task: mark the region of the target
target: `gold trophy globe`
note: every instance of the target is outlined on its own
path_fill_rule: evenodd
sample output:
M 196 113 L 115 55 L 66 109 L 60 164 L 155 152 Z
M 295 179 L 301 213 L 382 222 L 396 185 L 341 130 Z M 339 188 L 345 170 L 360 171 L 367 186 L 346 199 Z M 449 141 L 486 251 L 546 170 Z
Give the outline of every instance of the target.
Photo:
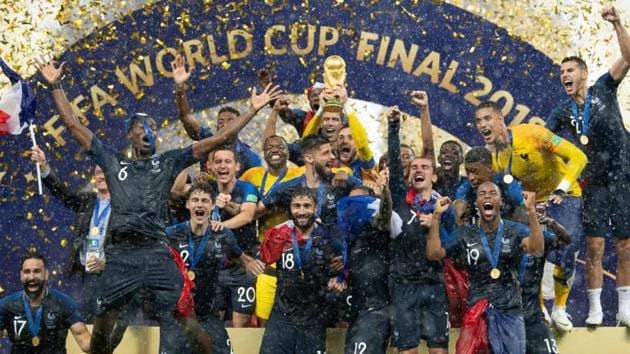
M 337 90 L 339 86 L 344 87 L 346 78 L 346 65 L 344 59 L 337 55 L 327 57 L 324 63 L 324 72 L 323 76 L 326 89 Z M 334 98 L 328 98 L 324 107 L 324 111 L 331 112 L 340 112 L 344 109 L 338 97 Z

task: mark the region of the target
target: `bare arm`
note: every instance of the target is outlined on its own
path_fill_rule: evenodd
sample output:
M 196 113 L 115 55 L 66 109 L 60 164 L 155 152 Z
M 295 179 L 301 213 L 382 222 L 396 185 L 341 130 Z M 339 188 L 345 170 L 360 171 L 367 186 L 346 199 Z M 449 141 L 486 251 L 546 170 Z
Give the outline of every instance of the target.
M 171 66 L 174 80 L 176 84 L 176 89 L 175 93 L 177 110 L 179 119 L 182 123 L 187 134 L 192 140 L 199 140 L 200 137 L 201 125 L 193 116 L 186 94 L 186 82 L 190 77 L 191 72 L 186 70 L 184 57 L 178 54 L 173 62 L 171 62 Z
M 250 223 L 254 220 L 254 216 L 256 211 L 256 203 L 249 202 L 241 204 L 239 213 L 231 218 L 223 222 L 223 225 L 231 229 L 236 229 L 241 227 Z
M 539 223 L 545 225 L 556 235 L 559 242 L 563 244 L 569 244 L 572 240 L 570 235 L 566 229 L 559 223 L 554 219 L 550 217 L 546 216 L 541 216 L 543 217 L 539 217 Z
M 413 91 L 411 94 L 411 99 L 413 104 L 417 105 L 420 109 L 421 131 L 421 135 L 423 146 L 421 157 L 426 157 L 431 159 L 436 164 L 436 156 L 432 132 L 432 123 L 429 111 L 428 96 L 425 91 Z
M 285 96 L 281 96 L 275 101 L 273 109 L 266 122 L 265 127 L 263 133 L 263 138 L 261 144 L 264 151 L 264 142 L 271 136 L 276 135 L 276 129 L 278 116 L 280 111 L 284 109 L 288 109 L 288 101 Z
M 384 180 L 385 181 L 379 181 L 382 187 L 382 194 L 379 212 L 375 220 L 375 227 L 380 230 L 384 231 L 388 230 L 390 226 L 390 222 L 392 215 L 392 203 L 391 194 L 388 188 L 388 181 Z
M 536 213 L 535 204 L 535 193 L 527 191 L 524 192 L 526 203 L 530 233 L 528 237 L 524 238 L 521 244 L 524 250 L 528 253 L 536 257 L 541 257 L 544 253 L 544 241 L 541 227 Z
M 463 218 L 465 212 L 468 205 L 467 201 L 463 199 L 457 199 L 453 201 L 453 206 L 455 214 L 455 222 L 457 226 L 463 226 L 464 222 L 462 218 Z
M 620 82 L 627 74 L 630 68 L 630 36 L 624 26 L 622 25 L 618 11 L 613 6 L 608 6 L 602 10 L 602 15 L 603 19 L 609 22 L 613 25 L 617 36 L 620 49 L 622 56 L 614 63 L 609 72 L 612 77 L 616 82 Z
M 75 139 L 80 144 L 82 148 L 88 151 L 90 150 L 93 136 L 92 132 L 80 122 L 78 118 L 72 109 L 70 104 L 63 90 L 60 85 L 60 81 L 62 77 L 64 62 L 59 67 L 55 67 L 55 63 L 50 57 L 43 59 L 39 57 L 37 67 L 41 74 L 45 79 L 53 88 L 52 92 L 55 105 L 59 114 L 67 128 Z
M 90 350 L 91 335 L 85 324 L 82 322 L 78 322 L 71 326 L 70 329 L 77 343 L 83 352 L 88 353 Z
M 431 224 L 427 238 L 426 251 L 426 256 L 429 261 L 438 261 L 446 257 L 446 250 L 442 247 L 440 237 L 440 219 L 442 215 L 448 208 L 451 202 L 448 197 L 442 197 L 437 200 L 434 213 L 432 215 L 431 220 Z
M 171 193 L 172 193 L 178 196 L 183 196 L 188 190 L 190 186 L 186 184 L 188 173 L 186 169 L 184 169 L 179 173 L 174 182 L 171 189 Z
M 240 213 L 242 204 L 237 202 L 229 201 L 224 208 L 228 213 L 232 215 L 236 215 Z
M 277 99 L 282 92 L 277 85 L 273 87 L 270 83 L 261 94 L 257 95 L 256 89 L 253 87 L 250 102 L 251 104 L 249 109 L 244 113 L 232 124 L 227 125 L 226 127 L 217 132 L 214 136 L 202 139 L 198 143 L 193 145 L 193 155 L 199 159 L 205 156 L 215 148 L 233 139 L 238 133 L 256 114 L 263 107 L 271 100 Z

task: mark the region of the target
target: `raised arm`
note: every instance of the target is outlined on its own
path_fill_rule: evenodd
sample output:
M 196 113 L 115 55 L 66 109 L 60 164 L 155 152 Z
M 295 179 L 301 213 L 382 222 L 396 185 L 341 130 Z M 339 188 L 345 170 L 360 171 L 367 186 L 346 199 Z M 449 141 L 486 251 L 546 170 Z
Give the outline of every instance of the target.
M 399 202 L 405 198 L 406 188 L 407 185 L 404 179 L 404 172 L 402 162 L 400 156 L 400 140 L 399 136 L 400 122 L 400 112 L 396 106 L 389 109 L 386 114 L 388 121 L 388 146 L 389 170 L 389 188 L 393 201 Z
M 381 195 L 381 199 L 379 211 L 375 220 L 374 219 L 374 224 L 376 228 L 382 231 L 385 231 L 389 229 L 391 217 L 392 217 L 392 200 L 390 192 L 388 186 L 388 181 L 384 179 L 378 183 L 382 186 Z M 380 178 L 382 178 L 381 174 Z
M 413 91 L 410 96 L 413 104 L 419 107 L 420 111 L 421 129 L 421 135 L 423 146 L 422 152 L 420 156 L 423 157 L 430 158 L 435 165 L 437 163 L 432 131 L 432 123 L 429 111 L 428 96 L 425 91 Z
M 427 238 L 426 249 L 426 256 L 429 261 L 438 261 L 442 259 L 446 256 L 446 250 L 442 247 L 440 237 L 440 220 L 442 215 L 448 208 L 450 204 L 450 199 L 447 197 L 440 197 L 436 202 L 435 209 L 431 219 L 431 224 Z
M 179 53 L 171 64 L 173 76 L 176 86 L 175 94 L 176 96 L 176 103 L 179 119 L 182 123 L 187 134 L 191 139 L 196 140 L 200 139 L 201 124 L 194 118 L 186 94 L 186 82 L 190 77 L 190 71 L 187 71 L 185 67 L 185 59 Z
M 271 136 L 276 136 L 276 129 L 279 112 L 288 107 L 288 99 L 284 96 L 280 96 L 275 102 L 272 111 L 267 119 L 263 133 L 263 137 L 261 143 L 261 150 L 264 150 L 264 144 L 267 139 Z
M 528 237 L 524 238 L 521 244 L 524 250 L 528 253 L 536 257 L 541 257 L 544 253 L 544 240 L 541 227 L 537 216 L 535 207 L 536 203 L 536 193 L 534 192 L 525 191 L 524 194 L 525 200 L 525 204 L 527 211 L 530 233 Z
M 271 100 L 277 99 L 282 93 L 278 86 L 273 86 L 270 83 L 259 96 L 255 87 L 252 90 L 249 109 L 244 113 L 232 124 L 228 125 L 219 131 L 213 136 L 200 140 L 199 143 L 193 145 L 193 155 L 199 159 L 205 156 L 217 147 L 226 143 L 234 138 L 238 133 L 256 114 L 260 110 Z
M 361 123 L 356 112 L 354 111 L 349 111 L 347 115 L 348 124 L 354 141 L 356 146 L 358 158 L 363 161 L 368 161 L 373 160 L 373 153 L 369 145 L 369 141 L 367 133 L 365 129 Z
M 88 152 L 91 148 L 91 144 L 93 136 L 92 132 L 80 122 L 77 116 L 74 112 L 61 86 L 60 82 L 62 78 L 63 70 L 65 62 L 57 67 L 55 62 L 49 57 L 44 58 L 38 58 L 36 66 L 48 84 L 53 89 L 52 93 L 56 108 L 65 125 L 80 146 Z
M 40 163 L 42 174 L 42 181 L 52 194 L 63 203 L 65 207 L 75 212 L 79 212 L 81 207 L 83 198 L 80 194 L 72 191 L 66 186 L 63 183 L 58 177 L 52 174 L 45 155 L 43 151 L 38 146 L 34 146 L 31 151 L 31 161 Z
M 238 213 L 231 218 L 223 222 L 224 226 L 232 229 L 236 229 L 246 225 L 254 221 L 254 217 L 256 212 L 257 203 L 248 202 L 240 204 L 240 208 Z M 234 209 L 235 204 L 230 206 Z
M 608 6 L 603 9 L 601 14 L 603 19 L 611 23 L 615 29 L 621 53 L 622 56 L 614 63 L 609 72 L 612 77 L 616 82 L 620 82 L 627 74 L 630 67 L 630 36 L 621 22 L 619 14 L 615 7 L 611 6 Z
M 71 331 L 77 343 L 83 352 L 87 353 L 90 352 L 91 335 L 85 324 L 83 322 L 79 322 L 74 324 L 70 327 L 70 331 Z

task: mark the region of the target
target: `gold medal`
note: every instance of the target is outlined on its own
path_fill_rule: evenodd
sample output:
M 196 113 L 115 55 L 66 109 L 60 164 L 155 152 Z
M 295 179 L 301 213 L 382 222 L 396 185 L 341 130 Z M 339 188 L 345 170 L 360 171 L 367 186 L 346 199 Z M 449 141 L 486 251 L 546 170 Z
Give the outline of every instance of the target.
M 40 338 L 38 336 L 34 336 L 33 338 L 32 336 L 32 341 L 31 341 L 33 346 L 38 347 L 40 344 Z
M 99 235 L 99 228 L 96 226 L 95 226 L 91 228 L 91 235 L 95 236 Z
M 587 135 L 581 135 L 579 138 L 580 143 L 583 145 L 588 145 L 589 141 L 589 139 Z
M 514 177 L 510 174 L 507 174 L 503 176 L 503 179 L 504 183 L 509 184 L 510 184 L 514 181 Z
M 194 281 L 194 280 L 196 276 L 195 272 L 193 271 L 188 271 L 188 273 L 187 273 L 190 280 L 193 281 Z
M 499 278 L 501 273 L 499 269 L 495 268 L 493 268 L 490 273 L 490 277 L 495 280 Z

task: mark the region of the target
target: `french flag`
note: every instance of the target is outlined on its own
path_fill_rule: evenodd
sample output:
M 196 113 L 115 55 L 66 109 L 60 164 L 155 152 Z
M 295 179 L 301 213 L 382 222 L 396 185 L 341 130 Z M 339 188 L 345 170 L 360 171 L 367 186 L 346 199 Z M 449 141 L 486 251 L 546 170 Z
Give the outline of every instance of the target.
M 0 58 L 0 67 L 13 85 L 7 92 L 2 93 L 0 100 L 0 135 L 12 134 L 15 135 L 21 134 L 24 129 L 33 121 L 36 107 L 36 103 L 35 96 L 30 86 Z

